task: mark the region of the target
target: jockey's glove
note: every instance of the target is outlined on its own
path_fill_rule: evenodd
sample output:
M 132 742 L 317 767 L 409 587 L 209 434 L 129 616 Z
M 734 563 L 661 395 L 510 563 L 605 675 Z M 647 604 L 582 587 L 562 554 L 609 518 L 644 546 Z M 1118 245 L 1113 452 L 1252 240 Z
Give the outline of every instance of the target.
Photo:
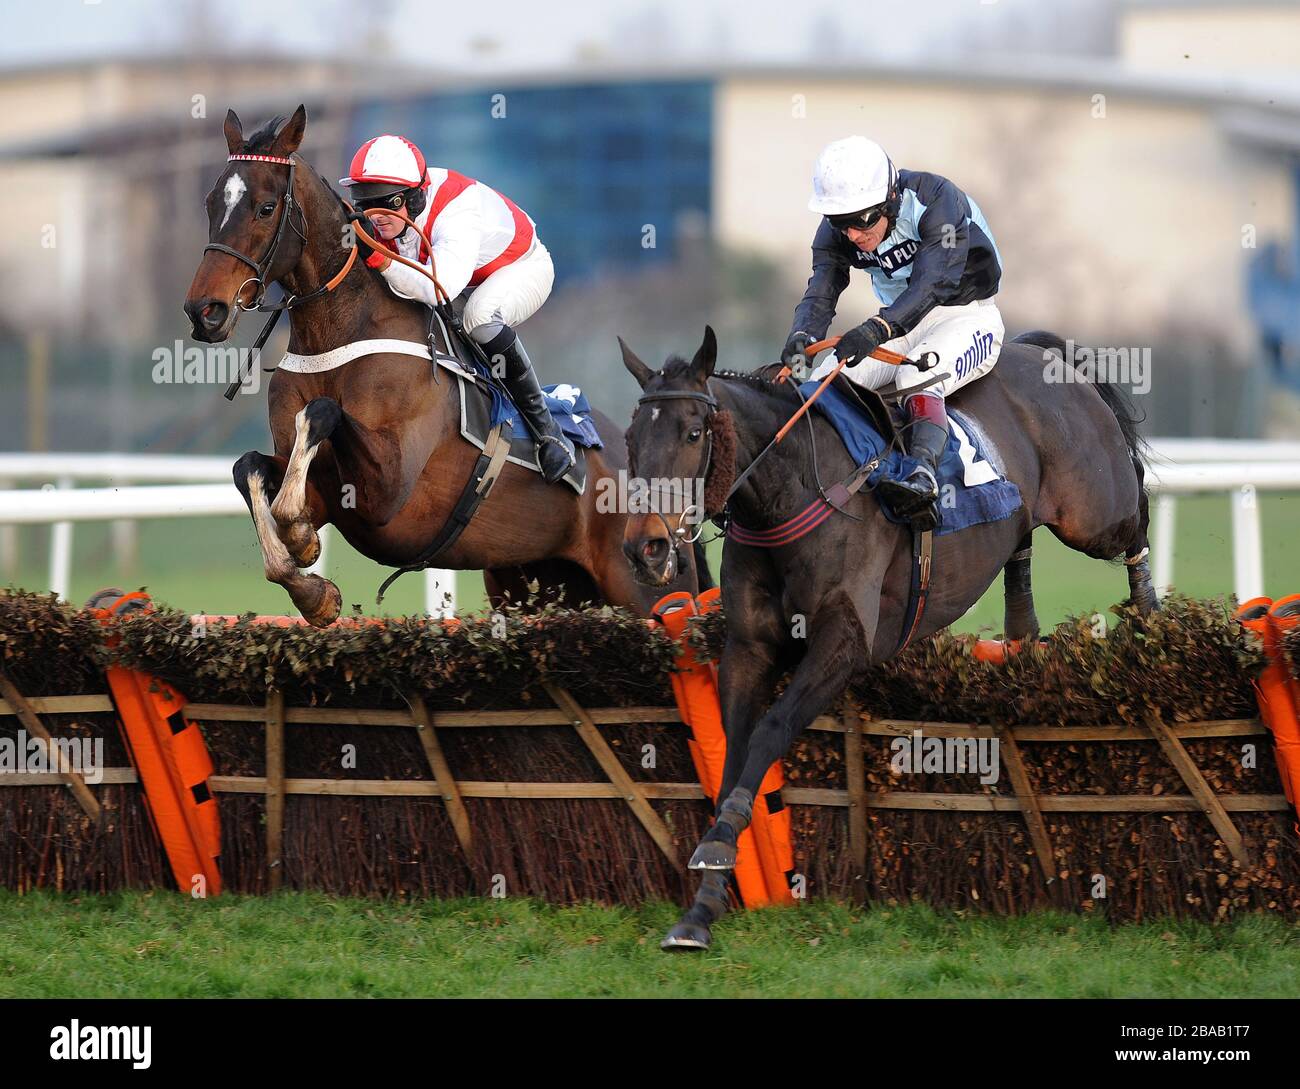
M 889 340 L 894 339 L 895 334 L 887 320 L 877 315 L 842 335 L 835 349 L 837 359 L 841 360 L 862 361 L 869 357 L 872 351 Z
M 780 361 L 784 366 L 790 366 L 797 361 L 804 360 L 807 347 L 814 340 L 808 333 L 801 331 L 796 331 L 791 333 L 781 354 Z

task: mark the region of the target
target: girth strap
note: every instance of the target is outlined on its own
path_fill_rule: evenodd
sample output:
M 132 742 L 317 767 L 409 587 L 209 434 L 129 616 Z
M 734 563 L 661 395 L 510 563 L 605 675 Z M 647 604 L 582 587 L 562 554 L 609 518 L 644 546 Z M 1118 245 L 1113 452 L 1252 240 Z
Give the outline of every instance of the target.
M 895 656 L 903 651 L 909 644 L 921 622 L 927 601 L 931 578 L 933 535 L 933 530 L 916 531 L 912 529 L 912 558 L 907 611 L 902 625 L 900 641 L 894 652 Z

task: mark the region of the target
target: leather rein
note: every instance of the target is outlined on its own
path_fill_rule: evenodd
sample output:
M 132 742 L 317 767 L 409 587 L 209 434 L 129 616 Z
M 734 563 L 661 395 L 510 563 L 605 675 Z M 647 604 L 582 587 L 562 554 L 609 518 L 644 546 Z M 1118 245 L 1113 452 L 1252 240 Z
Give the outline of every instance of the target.
M 288 173 L 275 233 L 262 258 L 257 260 L 223 243 L 209 242 L 203 252 L 218 252 L 234 258 L 251 269 L 253 274 L 240 285 L 234 296 L 235 305 L 242 311 L 269 313 L 269 318 L 255 340 L 251 354 L 255 356 L 265 344 L 283 312 L 305 304 L 331 292 L 342 283 L 352 269 L 358 255 L 357 236 L 373 250 L 393 260 L 415 269 L 433 282 L 439 307 L 445 306 L 450 312 L 450 299 L 436 276 L 436 268 L 431 270 L 400 255 L 369 234 L 361 225 L 373 210 L 359 212 L 341 198 L 355 233 L 345 262 L 340 270 L 326 282 L 309 293 L 298 295 L 288 294 L 277 303 L 266 303 L 267 277 L 289 227 L 305 245 L 308 229 L 305 212 L 293 195 L 297 164 L 293 157 L 251 153 L 235 153 L 228 156 L 228 162 L 247 161 L 288 166 Z M 232 401 L 247 379 L 243 367 L 224 392 L 225 399 Z M 384 209 L 383 213 L 397 216 L 418 232 L 428 247 L 429 235 L 403 212 Z M 242 291 L 251 284 L 256 285 L 254 298 L 248 305 L 241 301 Z M 292 221 L 295 207 L 301 221 L 301 228 Z M 432 249 L 429 245 L 430 265 L 433 265 Z

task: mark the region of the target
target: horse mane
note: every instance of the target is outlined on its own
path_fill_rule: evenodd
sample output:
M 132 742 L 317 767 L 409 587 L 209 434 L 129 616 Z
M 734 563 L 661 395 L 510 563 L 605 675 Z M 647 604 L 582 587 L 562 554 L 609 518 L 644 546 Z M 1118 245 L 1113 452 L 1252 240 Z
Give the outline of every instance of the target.
M 243 149 L 244 153 L 264 153 L 269 151 L 280 128 L 286 120 L 286 115 L 276 115 L 261 125 L 244 140 Z
M 736 381 L 757 391 L 786 400 L 798 400 L 793 384 L 787 382 L 779 383 L 775 382 L 775 375 L 781 370 L 781 363 L 764 364 L 753 371 L 746 372 L 727 369 L 715 369 L 711 377 L 727 381 Z M 670 380 L 680 377 L 691 367 L 691 363 L 677 354 L 668 358 L 661 372 L 664 378 Z

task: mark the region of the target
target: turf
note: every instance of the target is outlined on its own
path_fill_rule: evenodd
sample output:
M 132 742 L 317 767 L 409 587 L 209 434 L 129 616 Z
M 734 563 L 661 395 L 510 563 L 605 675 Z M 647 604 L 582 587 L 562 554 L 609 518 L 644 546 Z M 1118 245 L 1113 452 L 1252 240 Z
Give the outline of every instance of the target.
M 0 893 L 0 997 L 380 997 L 444 996 L 793 997 L 1294 997 L 1300 994 L 1300 930 L 1276 917 L 1248 917 L 1216 926 L 1177 920 L 1111 927 L 1103 918 L 1047 914 L 1010 918 L 941 914 L 919 905 L 864 909 L 826 901 L 734 914 L 717 925 L 713 950 L 705 954 L 663 954 L 657 944 L 678 909 L 660 902 L 634 910 L 589 905 L 561 908 L 524 900 L 370 901 L 301 893 L 197 901 L 162 891 L 93 896 Z

